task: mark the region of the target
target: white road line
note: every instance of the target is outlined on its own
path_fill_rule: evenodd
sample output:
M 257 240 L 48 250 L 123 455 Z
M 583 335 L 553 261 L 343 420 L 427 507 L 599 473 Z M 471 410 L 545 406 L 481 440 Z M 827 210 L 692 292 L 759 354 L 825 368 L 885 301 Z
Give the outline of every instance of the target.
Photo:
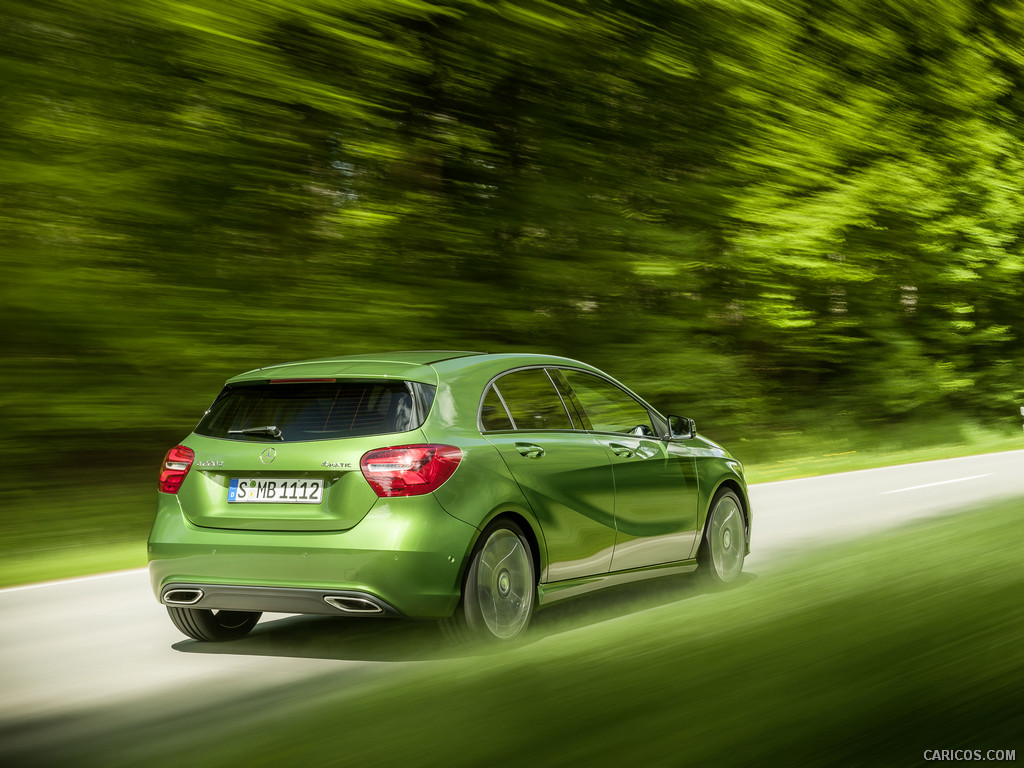
M 992 476 L 993 472 L 984 474 L 946 480 L 898 489 L 883 492 L 881 495 L 897 493 L 931 487 L 954 483 L 972 480 Z
M 1 594 L 45 587 L 75 583 L 121 576 L 128 574 L 145 572 L 148 568 L 140 568 L 126 570 L 60 580 L 54 580 L 4 588 L 0 589 Z

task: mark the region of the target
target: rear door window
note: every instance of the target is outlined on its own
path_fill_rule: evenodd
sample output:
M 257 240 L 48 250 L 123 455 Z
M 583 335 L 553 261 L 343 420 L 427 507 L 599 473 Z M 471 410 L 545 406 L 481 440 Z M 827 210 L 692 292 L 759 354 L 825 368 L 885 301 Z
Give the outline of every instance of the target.
M 560 397 L 546 372 L 540 368 L 520 370 L 504 375 L 492 385 L 499 391 L 516 430 L 572 430 L 573 426 Z
M 212 437 L 247 441 L 272 442 L 279 440 L 271 434 L 242 434 L 241 430 L 258 430 L 263 427 L 276 427 L 285 442 L 319 440 L 403 432 L 418 428 L 425 419 L 434 395 L 434 387 L 414 382 L 388 381 L 348 381 L 305 383 L 266 383 L 227 386 L 196 428 L 195 433 Z
M 562 373 L 559 369 L 546 369 L 569 413 L 574 426 L 576 429 L 592 430 L 592 425 L 584 409 L 572 390 Z

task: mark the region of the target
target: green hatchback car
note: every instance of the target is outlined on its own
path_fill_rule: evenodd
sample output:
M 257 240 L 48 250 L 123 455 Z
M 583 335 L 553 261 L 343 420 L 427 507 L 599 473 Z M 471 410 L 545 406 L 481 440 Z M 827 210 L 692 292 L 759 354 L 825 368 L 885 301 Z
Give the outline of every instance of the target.
M 205 642 L 240 638 L 252 629 L 263 612 L 438 619 L 453 637 L 507 640 L 522 635 L 538 607 L 599 588 L 642 579 L 697 570 L 713 581 L 730 582 L 739 576 L 750 544 L 751 512 L 741 464 L 727 450 L 696 433 L 692 420 L 661 414 L 610 376 L 582 362 L 555 356 L 448 351 L 415 351 L 293 362 L 253 370 L 230 379 L 191 435 L 168 452 L 160 472 L 157 514 L 149 540 L 150 576 L 155 594 L 182 633 Z

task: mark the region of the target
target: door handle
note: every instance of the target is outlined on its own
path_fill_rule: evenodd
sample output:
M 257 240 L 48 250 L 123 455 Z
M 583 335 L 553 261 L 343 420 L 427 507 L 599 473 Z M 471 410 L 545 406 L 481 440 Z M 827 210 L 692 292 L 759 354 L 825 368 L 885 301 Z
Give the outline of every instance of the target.
M 529 458 L 538 458 L 543 456 L 545 452 L 542 447 L 534 444 L 524 443 L 515 443 L 515 446 L 518 452 L 522 455 Z
M 611 443 L 609 447 L 615 455 L 626 458 L 632 458 L 634 454 L 633 450 L 627 446 L 619 444 Z

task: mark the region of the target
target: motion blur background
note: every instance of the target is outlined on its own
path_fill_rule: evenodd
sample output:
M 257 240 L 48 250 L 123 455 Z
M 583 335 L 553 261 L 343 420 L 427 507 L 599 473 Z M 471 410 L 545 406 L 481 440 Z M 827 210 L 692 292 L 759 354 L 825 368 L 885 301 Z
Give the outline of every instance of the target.
M 1024 2 L 1009 0 L 1 0 L 0 26 L 0 586 L 143 565 L 160 457 L 189 432 L 229 375 L 271 362 L 393 349 L 447 348 L 562 353 L 601 366 L 665 411 L 689 416 L 743 460 L 753 481 L 1024 445 Z M 739 589 L 711 596 L 686 583 L 544 610 L 525 648 L 468 660 L 439 645 L 433 627 L 281 620 L 219 651 L 178 639 L 138 573 L 2 593 L 0 763 L 85 766 L 362 765 L 751 765 L 911 765 L 930 749 L 1020 750 L 1024 610 L 1019 549 L 1022 499 L 990 500 L 1008 471 L 954 464 L 950 479 L 907 481 L 863 499 L 863 509 L 915 509 L 919 486 L 988 498 L 974 513 L 776 560 L 775 572 L 758 563 Z M 761 538 L 803 499 L 807 519 L 849 524 L 833 537 L 857 535 L 830 494 L 787 483 L 782 504 L 761 506 Z
M 528 349 L 577 357 L 605 368 L 667 412 L 684 413 L 750 463 L 807 451 L 845 453 L 898 436 L 903 443 L 978 441 L 1020 433 L 1019 407 L 1024 401 L 1024 8 L 1014 0 L 596 0 L 268 0 L 245 2 L 146 0 L 5 0 L 0 11 L 0 322 L 3 328 L 4 550 L 145 537 L 159 456 L 188 432 L 227 376 L 265 363 L 402 348 Z M 39 496 L 65 493 L 60 510 Z

